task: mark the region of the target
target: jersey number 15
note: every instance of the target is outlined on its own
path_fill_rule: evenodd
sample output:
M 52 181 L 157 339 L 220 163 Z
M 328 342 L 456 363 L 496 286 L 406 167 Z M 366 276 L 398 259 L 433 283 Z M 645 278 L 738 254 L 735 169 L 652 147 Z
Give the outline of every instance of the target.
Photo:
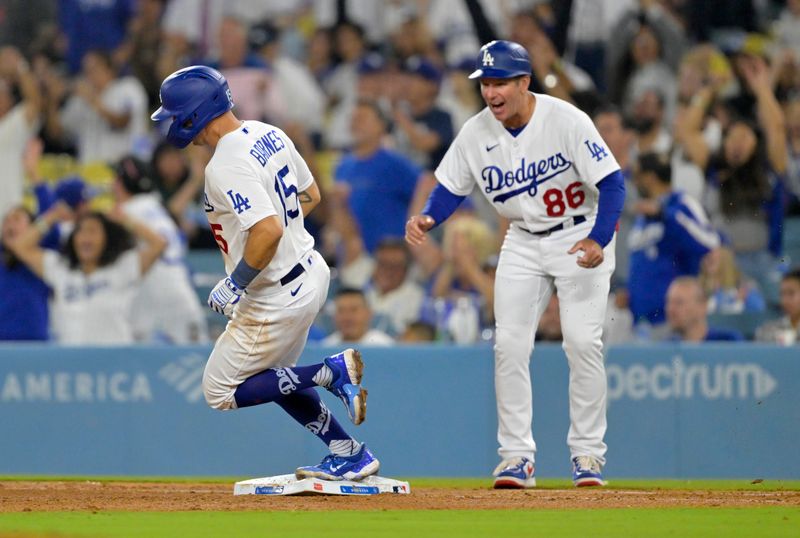
M 296 218 L 300 214 L 297 195 L 298 193 L 296 185 L 291 184 L 287 186 L 283 179 L 289 174 L 288 165 L 284 165 L 278 172 L 275 178 L 274 188 L 279 198 L 284 211 L 284 220 L 285 226 L 288 226 L 288 220 Z M 292 195 L 294 196 L 294 208 L 287 208 L 287 203 Z

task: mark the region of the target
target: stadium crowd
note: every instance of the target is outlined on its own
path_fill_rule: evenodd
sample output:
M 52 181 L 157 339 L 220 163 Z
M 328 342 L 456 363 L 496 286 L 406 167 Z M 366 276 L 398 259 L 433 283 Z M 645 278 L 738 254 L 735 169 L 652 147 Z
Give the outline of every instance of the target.
M 800 338 L 800 0 L 118 0 L 6 0 L 0 7 L 0 288 L 0 340 L 52 340 L 67 344 L 126 344 L 136 342 L 203 343 L 220 331 L 222 321 L 201 308 L 204 290 L 194 260 L 218 244 L 203 215 L 203 169 L 210 155 L 202 148 L 174 149 L 148 117 L 159 105 L 158 88 L 164 77 L 181 67 L 200 63 L 220 69 L 230 84 L 239 117 L 274 122 L 293 138 L 323 189 L 323 203 L 305 222 L 333 271 L 330 301 L 310 336 L 325 343 L 360 342 L 378 345 L 421 341 L 490 342 L 493 338 L 493 284 L 499 246 L 507 226 L 476 191 L 424 246 L 409 248 L 402 239 L 407 215 L 418 213 L 435 183 L 434 170 L 464 121 L 484 106 L 476 83 L 467 79 L 482 43 L 507 38 L 526 46 L 532 59 L 531 90 L 568 100 L 589 114 L 623 170 L 628 195 L 618 231 L 617 260 L 604 338 L 610 344 L 638 341 L 756 340 L 793 346 Z M 561 340 L 556 297 L 542 319 L 537 340 Z

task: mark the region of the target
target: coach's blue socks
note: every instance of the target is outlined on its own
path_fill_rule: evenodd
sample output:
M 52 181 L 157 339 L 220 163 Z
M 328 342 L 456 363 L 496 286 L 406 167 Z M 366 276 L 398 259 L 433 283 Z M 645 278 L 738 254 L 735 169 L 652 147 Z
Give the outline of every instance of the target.
M 236 407 L 242 408 L 276 401 L 295 392 L 317 386 L 327 387 L 332 377 L 329 368 L 321 363 L 316 365 L 287 368 L 279 368 L 269 369 L 252 376 L 244 381 L 235 392 Z

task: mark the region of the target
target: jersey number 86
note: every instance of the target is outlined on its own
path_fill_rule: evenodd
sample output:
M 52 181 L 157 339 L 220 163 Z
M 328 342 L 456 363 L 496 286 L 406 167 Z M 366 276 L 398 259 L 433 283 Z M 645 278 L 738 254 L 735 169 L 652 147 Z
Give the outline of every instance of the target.
M 543 196 L 543 200 L 545 204 L 547 216 L 552 217 L 559 217 L 565 214 L 567 205 L 572 209 L 576 209 L 584 203 L 586 197 L 584 191 L 580 189 L 582 185 L 579 181 L 568 185 L 564 192 L 558 189 L 552 188 L 544 192 Z

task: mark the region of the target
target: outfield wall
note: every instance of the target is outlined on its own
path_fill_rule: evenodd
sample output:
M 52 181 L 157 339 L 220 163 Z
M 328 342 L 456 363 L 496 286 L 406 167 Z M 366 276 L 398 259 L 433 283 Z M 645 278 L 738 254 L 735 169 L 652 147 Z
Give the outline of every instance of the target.
M 0 474 L 208 475 L 261 476 L 291 472 L 297 466 L 317 462 L 325 453 L 324 446 L 271 404 L 232 412 L 213 411 L 206 406 L 199 386 L 209 347 L 64 348 L 28 345 L 0 347 Z M 610 349 L 607 364 L 609 386 L 608 477 L 800 478 L 800 350 L 752 345 L 731 344 L 698 346 L 637 346 Z M 404 476 L 487 476 L 497 463 L 495 435 L 496 424 L 491 347 L 429 347 L 363 348 L 367 364 L 364 384 L 369 390 L 368 420 L 361 426 L 347 428 L 373 449 L 384 465 L 382 474 Z M 548 477 L 569 475 L 569 455 L 565 442 L 568 425 L 567 363 L 559 346 L 538 346 L 531 366 L 534 378 L 534 433 L 538 444 L 537 475 Z M 300 361 L 309 365 L 332 350 L 309 346 Z M 339 417 L 347 419 L 340 402 L 326 393 L 324 397 Z

